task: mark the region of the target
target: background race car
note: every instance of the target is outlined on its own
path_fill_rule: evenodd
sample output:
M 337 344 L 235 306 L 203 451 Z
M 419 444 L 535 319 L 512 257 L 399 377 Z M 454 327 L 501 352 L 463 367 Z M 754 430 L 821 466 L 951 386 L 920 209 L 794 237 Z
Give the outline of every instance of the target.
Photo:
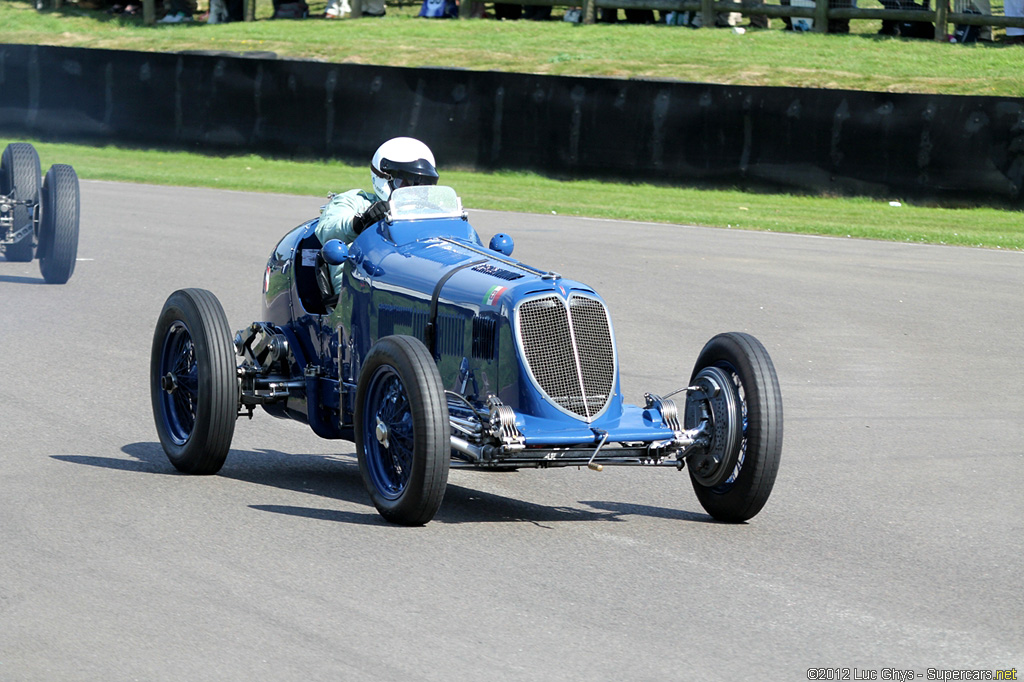
M 80 198 L 78 177 L 71 165 L 53 164 L 42 180 L 40 161 L 35 148 L 29 143 L 11 143 L 6 146 L 0 159 L 0 246 L 9 262 L 27 262 L 38 257 L 41 272 L 45 281 L 52 284 L 63 284 L 69 280 L 74 270 L 78 250 Z

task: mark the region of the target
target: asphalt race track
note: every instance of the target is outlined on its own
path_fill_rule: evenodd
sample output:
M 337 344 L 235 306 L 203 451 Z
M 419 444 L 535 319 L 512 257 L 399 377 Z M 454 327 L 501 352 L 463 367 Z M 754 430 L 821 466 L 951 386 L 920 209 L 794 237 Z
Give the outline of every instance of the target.
M 265 258 L 286 229 L 317 213 L 318 199 L 83 181 L 80 260 L 67 286 L 44 285 L 36 263 L 0 265 L 0 681 L 569 681 L 780 680 L 897 678 L 891 670 L 1024 670 L 1024 253 L 519 214 L 470 211 L 485 241 L 497 230 L 513 234 L 518 258 L 592 284 L 612 308 L 626 398 L 631 402 L 684 385 L 703 342 L 719 331 L 747 331 L 759 337 L 772 354 L 782 385 L 785 408 L 785 449 L 773 496 L 759 516 L 743 526 L 714 523 L 700 508 L 684 471 L 621 468 L 483 473 L 454 471 L 440 513 L 422 529 L 383 523 L 362 487 L 351 443 L 318 439 L 307 427 L 261 414 L 237 425 L 232 451 L 220 476 L 192 477 L 176 474 L 157 443 L 147 382 L 153 328 L 165 298 L 178 287 L 204 287 L 218 295 L 235 330 L 257 318 Z

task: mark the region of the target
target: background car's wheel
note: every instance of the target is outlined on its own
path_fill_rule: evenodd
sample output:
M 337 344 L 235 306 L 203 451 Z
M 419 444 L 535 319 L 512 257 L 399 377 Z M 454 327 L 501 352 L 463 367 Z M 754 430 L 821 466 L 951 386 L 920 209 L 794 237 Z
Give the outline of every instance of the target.
M 38 203 L 39 187 L 41 174 L 39 158 L 33 146 L 28 143 L 9 143 L 0 157 L 0 194 L 9 196 L 19 201 L 30 201 L 34 204 Z M 35 234 L 29 234 L 18 242 L 5 246 L 5 253 L 8 260 L 18 262 L 32 261 L 35 243 Z M 13 208 L 14 228 L 17 231 L 33 221 L 33 210 L 31 206 L 18 205 Z
M 780 461 L 783 436 L 783 412 L 781 392 L 774 366 L 764 346 L 754 337 L 743 333 L 731 332 L 715 336 L 705 346 L 696 361 L 690 385 L 710 380 L 725 383 L 721 398 L 730 424 L 716 423 L 715 438 L 726 440 L 716 466 L 704 467 L 699 455 L 687 462 L 691 480 L 699 502 L 710 515 L 721 521 L 740 522 L 750 519 L 762 509 L 772 490 Z M 686 417 L 686 428 L 696 427 L 696 417 L 689 408 Z M 714 441 L 709 451 L 716 449 Z
M 222 305 L 211 292 L 200 289 L 177 290 L 167 299 L 156 325 L 151 354 L 151 397 L 158 434 L 164 450 L 173 465 L 182 472 L 193 474 L 213 474 L 220 470 L 229 450 L 238 410 L 239 393 L 233 341 Z
M 439 508 L 446 488 L 451 450 L 448 410 L 442 382 L 434 360 L 421 341 L 409 336 L 390 336 L 379 340 L 366 357 L 358 383 L 355 412 L 355 437 L 360 472 L 375 506 L 386 520 L 403 525 L 421 525 L 427 523 Z
M 45 281 L 51 284 L 65 284 L 74 271 L 78 247 L 80 199 L 79 180 L 71 165 L 55 164 L 48 170 L 43 182 L 40 200 L 41 212 L 37 254 L 40 261 L 40 269 Z

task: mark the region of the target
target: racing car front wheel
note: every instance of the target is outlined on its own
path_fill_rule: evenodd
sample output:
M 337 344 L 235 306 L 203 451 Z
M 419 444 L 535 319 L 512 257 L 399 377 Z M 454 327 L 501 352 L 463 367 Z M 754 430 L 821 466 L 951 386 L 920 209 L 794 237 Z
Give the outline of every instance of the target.
M 221 469 L 230 447 L 237 415 L 239 393 L 234 348 L 226 316 L 219 301 L 211 292 L 201 289 L 176 290 L 167 300 L 156 325 L 151 354 L 151 392 L 153 411 L 160 442 L 171 463 L 180 471 L 191 474 L 215 474 Z
M 447 484 L 451 448 L 449 418 L 442 381 L 434 360 L 422 342 L 410 336 L 389 336 L 379 340 L 368 353 L 359 377 L 355 407 L 355 439 L 360 472 L 375 507 L 386 520 L 403 525 L 422 525 L 431 520 L 440 506 Z
M 37 253 L 41 272 L 46 282 L 52 284 L 62 284 L 67 282 L 73 273 L 77 256 L 79 229 L 80 193 L 78 177 L 72 166 L 64 164 L 54 164 L 48 171 L 43 182 L 40 201 L 41 205 L 40 232 Z
M 39 157 L 33 146 L 28 143 L 10 143 L 5 148 L 0 159 L 0 195 L 8 196 L 18 201 L 28 201 L 34 204 L 38 202 L 39 185 L 41 174 Z M 7 244 L 5 253 L 8 260 L 16 262 L 28 262 L 32 260 L 34 249 L 34 234 L 30 233 L 14 244 Z M 19 230 L 32 223 L 34 207 L 19 203 L 12 208 L 14 230 Z
M 712 441 L 706 453 L 688 461 L 688 468 L 695 493 L 702 506 L 715 519 L 728 522 L 743 522 L 755 516 L 764 506 L 772 490 L 780 460 L 783 435 L 783 413 L 781 392 L 774 366 L 764 346 L 753 336 L 737 332 L 716 335 L 706 344 L 697 359 L 691 378 L 691 386 L 711 382 L 720 389 L 717 404 L 707 406 L 715 421 Z M 695 426 L 697 417 L 688 408 L 686 429 Z

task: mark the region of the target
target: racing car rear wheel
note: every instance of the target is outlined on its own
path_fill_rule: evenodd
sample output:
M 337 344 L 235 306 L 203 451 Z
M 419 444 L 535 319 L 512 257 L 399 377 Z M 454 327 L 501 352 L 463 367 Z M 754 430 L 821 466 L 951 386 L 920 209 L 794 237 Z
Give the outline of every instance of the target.
M 0 195 L 8 196 L 19 201 L 29 201 L 33 204 L 38 203 L 39 185 L 41 175 L 39 158 L 33 146 L 28 143 L 9 143 L 0 157 Z M 16 243 L 7 245 L 5 251 L 8 260 L 18 262 L 27 262 L 33 259 L 35 234 L 29 234 Z M 13 206 L 14 230 L 19 230 L 33 222 L 33 206 L 19 205 Z
M 180 471 L 192 474 L 215 474 L 221 469 L 229 450 L 237 415 L 239 392 L 232 338 L 222 306 L 211 292 L 200 289 L 177 290 L 167 299 L 157 323 L 153 340 L 151 359 L 151 397 L 158 434 L 164 450 L 172 464 Z
M 711 381 L 723 384 L 720 404 L 708 407 L 716 421 L 715 435 L 706 455 L 687 460 L 691 481 L 700 503 L 711 516 L 721 521 L 740 522 L 750 519 L 762 509 L 772 490 L 780 460 L 783 435 L 783 413 L 781 391 L 773 364 L 764 346 L 754 337 L 743 333 L 732 332 L 717 335 L 706 344 L 696 361 L 690 385 Z M 688 408 L 685 428 L 696 427 L 697 416 Z M 709 458 L 711 452 L 717 452 L 721 455 Z
M 37 255 L 40 261 L 40 269 L 45 281 L 51 284 L 62 284 L 67 282 L 74 270 L 78 247 L 80 196 L 78 177 L 71 165 L 55 164 L 48 171 L 43 182 L 40 201 L 41 205 L 40 231 Z
M 434 360 L 421 341 L 410 336 L 391 336 L 380 339 L 371 349 L 361 371 L 357 389 L 355 412 L 355 438 L 360 472 L 375 507 L 386 520 L 403 525 L 422 525 L 431 520 L 441 503 L 447 484 L 451 448 L 448 410 L 442 382 Z

